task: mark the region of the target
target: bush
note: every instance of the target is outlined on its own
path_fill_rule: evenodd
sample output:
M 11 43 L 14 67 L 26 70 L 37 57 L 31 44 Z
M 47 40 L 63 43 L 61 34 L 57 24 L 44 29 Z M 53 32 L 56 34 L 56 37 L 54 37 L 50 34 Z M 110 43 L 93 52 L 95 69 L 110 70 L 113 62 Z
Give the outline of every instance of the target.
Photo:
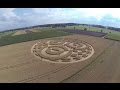
M 87 31 L 87 28 L 84 28 L 85 31 Z

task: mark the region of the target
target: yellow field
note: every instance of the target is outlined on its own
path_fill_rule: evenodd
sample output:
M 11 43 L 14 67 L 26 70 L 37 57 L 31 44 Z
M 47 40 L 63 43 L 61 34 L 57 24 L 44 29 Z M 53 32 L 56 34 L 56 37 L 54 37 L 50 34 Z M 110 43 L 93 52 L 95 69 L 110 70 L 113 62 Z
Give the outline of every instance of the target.
M 113 81 L 116 82 L 110 77 L 109 77 L 109 73 L 117 79 L 114 80 L 118 80 L 118 76 L 114 75 L 114 72 L 118 73 L 116 72 L 120 71 L 117 69 L 117 71 L 113 70 L 118 66 L 118 59 L 120 59 L 119 55 L 117 54 L 120 54 L 120 51 L 118 51 L 119 47 L 118 43 L 102 38 L 89 36 L 81 35 L 68 35 L 70 36 L 56 37 L 57 38 L 64 38 L 72 40 L 76 39 L 81 40 L 87 42 L 93 46 L 95 52 L 94 52 L 93 56 L 86 60 L 80 62 L 74 63 L 52 63 L 44 61 L 42 61 L 38 58 L 35 57 L 31 52 L 31 47 L 40 40 L 31 41 L 27 42 L 20 43 L 18 44 L 14 44 L 6 46 L 0 47 L 0 82 L 5 82 L 10 83 L 14 82 L 23 83 L 21 82 L 30 83 L 30 82 L 35 83 L 39 82 L 42 83 L 46 83 L 65 82 L 98 82 L 105 81 L 104 78 L 108 78 Z M 112 56 L 116 57 L 116 60 L 113 58 L 107 57 L 111 55 L 111 57 L 113 53 L 114 55 Z M 113 51 L 106 52 L 108 48 L 111 48 Z M 56 38 L 46 38 L 48 39 L 43 39 L 46 40 L 52 39 L 54 40 Z M 91 73 L 92 73 L 92 70 L 94 75 L 88 74 Z M 115 50 L 117 50 L 117 53 L 115 53 Z M 115 64 L 112 63 L 116 62 Z M 79 77 L 78 75 L 79 73 Z M 95 76 L 95 80 L 94 78 Z
M 11 36 L 13 36 L 17 35 L 26 34 L 26 31 L 25 30 L 22 30 L 18 31 Z
M 40 32 L 40 30 L 33 29 L 29 29 L 29 31 L 36 32 Z
M 26 30 L 22 30 L 15 32 L 12 36 L 24 34 L 27 34 Z M 29 29 L 29 31 L 36 32 L 42 32 L 39 30 L 33 29 Z

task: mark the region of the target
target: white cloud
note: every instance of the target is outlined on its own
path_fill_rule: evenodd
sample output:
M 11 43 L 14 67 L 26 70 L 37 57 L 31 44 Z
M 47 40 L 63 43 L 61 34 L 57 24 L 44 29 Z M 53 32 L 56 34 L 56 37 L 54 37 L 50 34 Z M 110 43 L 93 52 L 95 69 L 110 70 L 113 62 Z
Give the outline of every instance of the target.
M 13 11 L 16 9 L 14 8 L 1 8 L 0 11 L 0 17 L 4 18 L 3 21 L 4 23 L 4 20 L 10 21 L 9 20 L 19 19 L 18 15 L 17 17 L 16 15 Z
M 0 32 L 2 30 L 14 28 L 18 26 L 17 24 L 16 26 L 16 22 L 18 22 L 21 18 L 14 13 L 15 8 L 1 8 L 0 11 Z
M 73 8 L 71 12 L 74 13 L 75 13 L 82 16 L 87 17 L 93 16 L 97 19 L 99 20 L 104 16 L 108 14 L 112 15 L 113 17 L 120 18 L 120 8 L 76 8 L 78 9 L 74 8 Z
M 61 23 L 72 22 L 81 23 L 96 24 L 111 25 L 116 26 L 120 26 L 120 23 L 117 22 L 120 22 L 120 8 L 88 8 L 32 8 L 30 12 L 24 12 L 19 15 L 16 13 L 20 11 L 19 10 L 14 8 L 1 8 L 0 11 L 0 29 L 7 29 L 21 27 L 35 25 L 51 23 Z M 110 14 L 111 18 L 107 18 Z M 14 11 L 16 10 L 17 12 Z

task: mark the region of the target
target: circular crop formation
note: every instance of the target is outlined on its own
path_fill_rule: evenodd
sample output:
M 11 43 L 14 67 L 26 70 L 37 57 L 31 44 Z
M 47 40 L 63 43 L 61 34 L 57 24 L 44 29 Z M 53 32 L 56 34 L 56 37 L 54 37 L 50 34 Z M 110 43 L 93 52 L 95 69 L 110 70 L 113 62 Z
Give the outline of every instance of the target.
M 91 57 L 94 53 L 94 50 L 92 46 L 86 42 L 78 40 L 64 39 L 55 39 L 53 40 L 47 40 L 41 41 L 37 43 L 34 45 L 33 46 L 31 50 L 31 51 L 34 55 L 36 57 L 43 61 L 46 61 L 54 63 L 72 63 L 81 61 L 86 60 Z

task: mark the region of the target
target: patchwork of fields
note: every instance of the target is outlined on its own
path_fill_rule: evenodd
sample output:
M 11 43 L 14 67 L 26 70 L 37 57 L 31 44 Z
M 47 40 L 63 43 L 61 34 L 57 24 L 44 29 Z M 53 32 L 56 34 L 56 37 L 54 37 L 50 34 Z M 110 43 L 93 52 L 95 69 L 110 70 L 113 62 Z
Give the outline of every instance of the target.
M 120 41 L 120 32 L 108 29 L 95 27 L 91 26 L 81 25 L 77 26 L 67 26 L 66 29 L 75 29 L 73 28 L 80 30 L 84 30 L 86 27 L 87 31 L 100 32 L 101 32 L 101 29 L 103 33 L 107 33 L 107 36 L 106 34 L 105 38 L 115 40 Z
M 43 30 L 45 31 L 37 32 L 30 33 L 17 35 L 13 36 L 9 35 L 4 36 L 6 37 L 0 38 L 0 46 L 8 45 L 18 43 L 29 41 L 40 39 L 45 38 L 55 37 L 69 35 L 71 34 L 66 32 L 54 30 Z
M 103 38 L 89 36 L 81 35 L 68 35 L 70 36 L 56 37 L 57 38 L 64 38 L 72 40 L 77 39 L 77 40 L 81 40 L 87 42 L 92 45 L 95 51 L 94 55 L 90 58 L 86 60 L 80 62 L 74 63 L 63 64 L 57 63 L 51 63 L 43 61 L 42 61 L 34 56 L 35 55 L 32 55 L 30 51 L 32 46 L 39 41 L 44 39 L 37 40 L 26 42 L 21 43 L 17 44 L 0 47 L 0 82 L 19 82 L 19 83 L 23 82 L 27 83 L 32 82 L 34 83 L 39 82 L 61 82 L 68 78 L 72 76 L 77 72 L 80 71 L 84 71 L 86 67 L 91 66 L 93 62 L 98 62 L 99 65 L 101 61 L 101 60 L 99 61 L 101 54 L 105 54 L 103 53 L 116 42 L 108 40 L 107 40 Z M 56 38 L 49 38 L 44 40 L 49 40 L 53 39 L 54 40 Z M 106 68 L 108 68 L 112 66 L 110 65 Z M 103 60 L 103 62 L 106 62 L 106 60 Z M 106 65 L 102 66 L 105 67 L 106 67 Z M 107 63 L 110 64 L 111 64 L 112 63 Z
M 78 25 L 80 26 L 68 26 L 64 28 L 55 28 L 49 27 L 51 28 L 45 27 L 46 28 L 37 29 L 19 30 L 0 33 L 0 82 L 4 83 L 14 83 L 12 82 L 19 83 L 57 83 L 59 82 L 64 83 L 68 82 L 69 83 L 80 83 L 78 82 L 86 83 L 90 82 L 88 83 L 110 82 L 108 83 L 116 82 L 120 82 L 120 75 L 119 71 L 120 67 L 120 41 L 119 43 L 120 37 L 120 32 L 101 28 L 85 26 Z M 88 58 L 87 57 L 86 59 L 87 55 L 93 55 Z M 90 46 L 94 49 L 91 49 L 89 45 L 92 45 Z M 90 53 L 94 51 L 94 53 L 90 54 Z M 70 63 L 65 63 L 67 62 L 72 62 Z M 87 28 L 87 30 L 83 29 Z M 79 61 L 75 61 L 78 60 L 79 58 Z M 33 52 L 30 51 L 33 50 Z M 42 43 L 39 42 L 44 42 Z M 54 63 L 51 62 L 56 62 Z
M 74 33 L 68 33 L 72 31 L 72 32 L 79 33 L 83 34 L 88 35 L 88 34 L 94 36 L 102 36 L 100 37 L 104 36 L 104 38 L 112 40 L 120 41 L 120 32 L 116 31 L 103 28 L 101 28 L 90 26 L 83 25 L 80 25 L 76 26 L 66 26 L 65 28 L 59 27 L 60 28 L 44 27 L 32 29 L 22 30 L 10 31 L 2 33 L 1 31 L 0 36 L 0 46 L 12 44 L 17 43 L 23 42 L 27 41 L 34 40 L 47 37 L 62 36 L 72 34 Z M 80 30 L 81 31 L 76 31 L 76 30 Z M 15 40 L 15 38 L 17 39 L 19 40 Z M 86 30 L 83 29 L 87 28 L 86 29 Z M 29 40 L 28 38 L 29 36 Z M 2 38 L 3 37 L 5 38 Z

